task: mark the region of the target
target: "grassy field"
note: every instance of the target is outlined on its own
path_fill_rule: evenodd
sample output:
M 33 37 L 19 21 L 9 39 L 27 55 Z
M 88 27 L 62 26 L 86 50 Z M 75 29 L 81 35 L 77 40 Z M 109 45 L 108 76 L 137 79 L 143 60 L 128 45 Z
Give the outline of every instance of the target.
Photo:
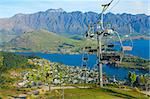
M 64 95 L 65 99 L 148 99 L 149 97 L 134 90 L 130 89 L 123 89 L 107 87 L 103 87 L 105 88 L 96 88 L 82 89 L 78 88 L 72 89 L 65 89 L 64 91 Z M 28 95 L 28 99 L 61 99 L 62 97 L 62 90 L 52 90 L 51 92 L 47 91 L 44 93 L 37 95 Z M 10 89 L 0 90 L 0 98 L 4 99 L 11 98 L 30 91 L 34 89 L 25 88 L 21 89 L 17 89 L 14 88 Z
M 122 89 L 106 87 L 107 88 L 100 88 L 102 89 L 98 88 L 84 89 L 75 88 L 77 89 L 65 89 L 64 92 L 65 94 L 64 95 L 65 99 L 125 99 L 123 98 L 129 99 L 133 99 L 137 98 L 142 99 L 147 99 L 149 98 L 144 95 L 140 93 L 130 89 Z M 62 97 L 60 93 L 59 94 L 57 93 L 62 91 L 60 90 L 53 90 L 51 93 L 49 92 L 44 93 L 46 94 L 40 95 L 37 97 L 35 98 L 39 99 L 43 98 L 43 97 L 47 99 L 61 99 L 61 97 Z

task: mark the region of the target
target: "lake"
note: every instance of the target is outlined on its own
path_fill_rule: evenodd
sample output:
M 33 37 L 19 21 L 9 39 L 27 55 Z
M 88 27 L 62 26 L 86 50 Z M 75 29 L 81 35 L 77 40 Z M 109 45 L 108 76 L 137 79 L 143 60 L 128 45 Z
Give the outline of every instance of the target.
M 150 51 L 149 53 L 150 49 L 150 40 L 139 39 L 137 40 L 133 40 L 133 50 L 131 52 L 127 52 L 130 54 L 141 57 L 145 59 L 150 59 Z
M 26 56 L 31 55 L 33 55 L 38 56 L 42 58 L 47 59 L 53 62 L 58 62 L 66 65 L 73 66 L 81 66 L 82 60 L 82 54 L 73 55 L 65 54 L 49 54 L 43 53 L 37 52 L 39 53 L 25 52 L 21 52 L 16 54 L 28 55 Z M 122 80 L 126 78 L 129 71 L 134 72 L 138 74 L 143 74 L 148 73 L 148 72 L 140 70 L 129 69 L 114 67 L 106 65 L 103 65 L 103 72 L 107 74 L 107 75 L 112 77 L 113 76 L 114 76 L 119 79 Z M 134 45 L 133 51 L 129 52 L 128 53 L 138 56 L 143 57 L 141 58 L 149 59 L 149 40 L 144 40 L 140 39 L 142 40 L 135 40 L 133 41 Z M 90 69 L 93 68 L 96 63 L 96 55 L 90 55 L 89 57 L 88 66 Z

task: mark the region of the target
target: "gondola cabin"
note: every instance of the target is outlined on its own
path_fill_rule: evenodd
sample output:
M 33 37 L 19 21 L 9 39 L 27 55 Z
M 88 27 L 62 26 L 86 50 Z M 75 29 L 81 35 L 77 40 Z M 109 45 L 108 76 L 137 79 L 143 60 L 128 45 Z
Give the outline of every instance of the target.
M 124 46 L 122 47 L 124 51 L 131 51 L 132 49 L 132 47 L 130 46 Z

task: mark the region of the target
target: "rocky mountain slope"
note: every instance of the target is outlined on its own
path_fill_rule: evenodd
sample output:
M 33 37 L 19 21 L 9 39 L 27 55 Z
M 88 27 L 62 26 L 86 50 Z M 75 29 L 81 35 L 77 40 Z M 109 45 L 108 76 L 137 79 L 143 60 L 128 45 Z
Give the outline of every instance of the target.
M 9 37 L 9 39 L 24 33 L 27 32 L 29 32 L 41 29 L 45 29 L 51 32 L 55 32 L 55 33 L 63 35 L 66 34 L 73 35 L 75 34 L 80 35 L 84 33 L 87 29 L 88 24 L 92 22 L 96 22 L 98 19 L 99 15 L 98 13 L 90 12 L 83 13 L 79 11 L 71 12 L 65 12 L 64 10 L 60 9 L 50 9 L 48 10 L 39 12 L 31 14 L 17 14 L 12 17 L 8 18 L 1 18 L 0 21 L 0 35 L 5 37 Z M 146 35 L 150 33 L 150 16 L 148 16 L 144 14 L 133 15 L 124 13 L 123 14 L 119 14 L 107 13 L 106 15 L 105 13 L 104 20 L 105 24 L 112 24 L 113 26 L 120 34 L 127 33 L 129 32 L 129 26 L 131 26 L 131 29 L 134 33 Z

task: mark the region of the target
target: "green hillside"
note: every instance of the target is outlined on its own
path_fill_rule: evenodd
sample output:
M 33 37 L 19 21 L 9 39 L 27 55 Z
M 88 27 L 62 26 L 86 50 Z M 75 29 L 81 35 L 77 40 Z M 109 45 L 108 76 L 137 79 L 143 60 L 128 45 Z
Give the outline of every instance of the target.
M 1 71 L 0 76 L 0 90 L 2 89 L 6 89 L 12 87 L 13 83 L 14 83 L 20 79 L 20 77 L 16 77 L 15 79 L 14 75 L 16 74 L 20 74 L 17 72 L 20 72 L 20 70 L 24 70 L 29 68 L 29 65 L 27 64 L 28 58 L 20 55 L 17 55 L 13 53 L 4 52 L 0 52 L 0 73 Z
M 48 52 L 55 53 L 59 52 L 66 53 L 76 52 L 80 52 L 80 49 L 87 44 L 93 45 L 93 47 L 96 43 L 90 40 L 85 40 L 87 41 L 81 40 L 76 40 L 69 38 L 64 37 L 62 36 L 58 36 L 57 34 L 50 32 L 49 32 L 45 30 L 38 30 L 40 31 L 35 31 L 22 34 L 22 35 L 17 37 L 9 42 L 5 45 L 5 49 L 11 50 L 22 51 L 37 51 Z

